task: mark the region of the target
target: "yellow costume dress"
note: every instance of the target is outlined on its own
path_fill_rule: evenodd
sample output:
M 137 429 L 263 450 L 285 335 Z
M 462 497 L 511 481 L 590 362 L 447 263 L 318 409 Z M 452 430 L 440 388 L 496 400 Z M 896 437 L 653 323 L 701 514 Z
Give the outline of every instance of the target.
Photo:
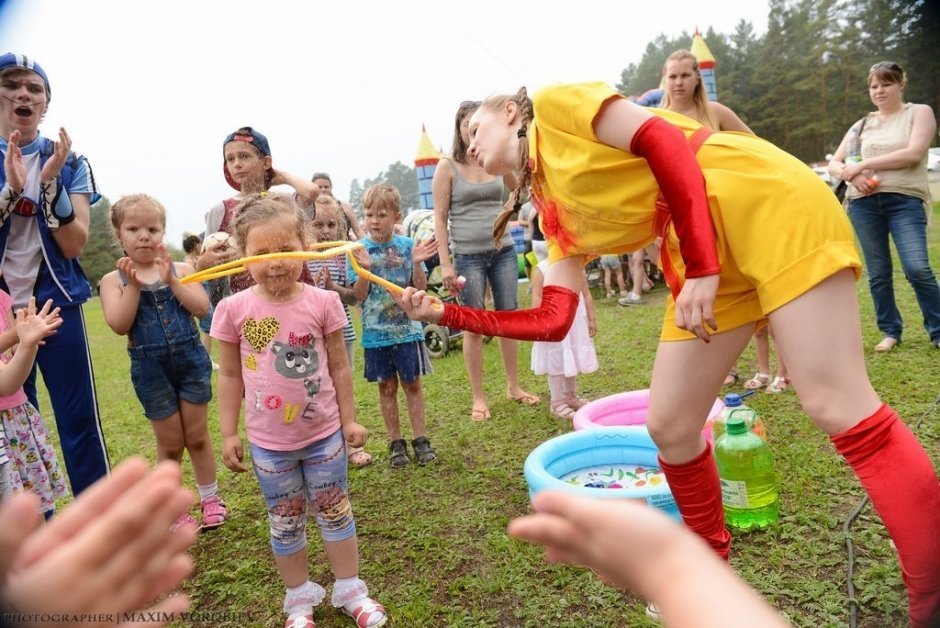
M 829 187 L 802 162 L 766 141 L 752 135 L 733 132 L 714 132 L 695 154 L 704 175 L 721 270 L 714 311 L 719 330 L 726 331 L 761 319 L 843 268 L 852 268 L 858 277 L 861 267 L 850 222 Z M 656 201 L 659 194 L 658 185 L 645 159 L 598 141 L 592 123 L 608 100 L 624 97 L 603 83 L 549 86 L 533 97 L 534 123 L 529 129 L 530 157 L 533 162 L 533 186 L 542 198 L 536 198 L 552 262 L 569 256 L 632 252 L 656 239 Z M 685 272 L 675 228 L 671 221 L 665 225 L 662 253 L 675 272 L 673 291 L 677 292 Z M 695 336 L 674 325 L 674 298 L 669 296 L 662 334 L 662 340 L 686 340 Z M 648 110 L 681 129 L 687 137 L 701 127 L 695 120 L 666 110 Z

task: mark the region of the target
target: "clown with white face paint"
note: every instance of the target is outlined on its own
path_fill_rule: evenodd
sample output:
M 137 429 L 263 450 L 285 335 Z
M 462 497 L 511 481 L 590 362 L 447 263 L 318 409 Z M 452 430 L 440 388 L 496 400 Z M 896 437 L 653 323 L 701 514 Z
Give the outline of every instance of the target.
M 25 307 L 32 295 L 41 303 L 50 298 L 61 310 L 63 326 L 39 348 L 36 361 L 48 389 L 70 481 L 76 495 L 108 471 L 108 460 L 100 423 L 81 305 L 91 296 L 91 288 L 77 259 L 87 242 L 90 205 L 100 197 L 87 159 L 70 151 L 71 139 L 64 129 L 58 129 L 57 141 L 40 136 L 38 128 L 49 105 L 51 94 L 49 78 L 40 65 L 25 55 L 9 53 L 0 56 L 0 151 L 3 155 L 0 189 L 0 287 L 12 295 L 15 308 Z M 24 386 L 30 401 L 36 406 L 35 370 Z

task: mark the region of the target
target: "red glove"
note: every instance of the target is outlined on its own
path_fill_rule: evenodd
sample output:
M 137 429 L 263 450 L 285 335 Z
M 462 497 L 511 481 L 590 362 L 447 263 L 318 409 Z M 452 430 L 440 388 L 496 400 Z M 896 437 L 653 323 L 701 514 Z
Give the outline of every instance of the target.
M 654 115 L 638 129 L 633 138 L 630 148 L 631 153 L 646 159 L 653 174 L 669 207 L 679 240 L 681 254 L 686 266 L 685 277 L 693 278 L 717 274 L 720 270 L 713 224 L 709 211 L 704 178 L 694 153 L 684 135 L 679 129 Z
M 461 329 L 485 335 L 532 341 L 560 341 L 564 339 L 574 319 L 580 295 L 564 287 L 553 285 L 544 288 L 540 307 L 526 310 L 506 311 L 491 311 L 467 308 L 448 303 L 444 303 L 444 313 L 439 321 L 440 325 Z

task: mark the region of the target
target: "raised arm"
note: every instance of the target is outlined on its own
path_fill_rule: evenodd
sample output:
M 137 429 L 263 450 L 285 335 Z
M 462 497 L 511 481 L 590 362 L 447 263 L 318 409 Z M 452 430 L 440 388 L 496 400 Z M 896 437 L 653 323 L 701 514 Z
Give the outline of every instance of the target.
M 450 254 L 448 221 L 450 208 L 452 179 L 453 175 L 451 161 L 447 159 L 442 159 L 435 170 L 432 181 L 432 192 L 434 207 L 434 226 L 435 238 L 437 242 L 443 286 L 449 291 L 453 291 L 456 286 L 456 274 Z
M 100 282 L 99 293 L 103 314 L 107 324 L 117 335 L 127 335 L 131 329 L 135 320 L 140 300 L 141 284 L 137 277 L 132 263 L 128 257 L 121 257 L 116 264 L 118 270 L 105 275 Z M 126 280 L 126 284 L 121 281 L 119 271 L 124 273 Z
M 180 303 L 193 316 L 201 318 L 207 314 L 210 308 L 209 298 L 202 284 L 197 282 L 184 284 L 179 281 L 182 277 L 193 274 L 194 270 L 192 266 L 186 263 L 174 263 L 170 258 L 167 250 L 163 246 L 162 253 L 162 262 L 157 262 L 169 266 L 175 264 L 176 273 L 168 272 L 165 280 Z
M 352 206 L 347 202 L 341 201 L 340 204 L 348 223 L 356 238 L 357 239 L 362 239 L 365 234 L 363 229 L 359 222 L 354 210 Z

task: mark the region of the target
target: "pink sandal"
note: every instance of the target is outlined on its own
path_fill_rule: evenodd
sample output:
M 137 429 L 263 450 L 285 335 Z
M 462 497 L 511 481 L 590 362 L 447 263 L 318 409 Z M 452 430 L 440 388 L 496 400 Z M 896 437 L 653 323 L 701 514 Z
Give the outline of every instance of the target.
M 371 598 L 365 598 L 361 605 L 350 611 L 345 607 L 340 607 L 344 613 L 353 618 L 356 623 L 357 628 L 376 628 L 385 624 L 389 619 L 383 606 Z
M 209 530 L 219 527 L 225 523 L 228 517 L 226 506 L 218 495 L 214 495 L 201 501 L 201 530 Z
M 316 628 L 316 626 L 312 615 L 307 615 L 303 616 L 298 616 L 287 620 L 285 624 L 285 628 Z
M 549 412 L 550 416 L 562 420 L 573 420 L 576 410 L 569 402 L 566 398 L 560 400 L 551 402 Z

